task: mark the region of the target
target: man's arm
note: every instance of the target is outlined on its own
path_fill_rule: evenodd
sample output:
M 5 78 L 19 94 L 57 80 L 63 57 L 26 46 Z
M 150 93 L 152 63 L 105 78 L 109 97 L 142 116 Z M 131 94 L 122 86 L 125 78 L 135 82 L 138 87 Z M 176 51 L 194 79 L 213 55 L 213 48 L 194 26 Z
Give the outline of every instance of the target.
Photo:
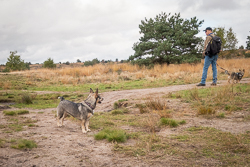
M 207 36 L 204 44 L 203 53 L 202 54 L 204 58 L 205 56 L 205 51 L 209 42 L 211 41 L 212 37 L 211 36 Z

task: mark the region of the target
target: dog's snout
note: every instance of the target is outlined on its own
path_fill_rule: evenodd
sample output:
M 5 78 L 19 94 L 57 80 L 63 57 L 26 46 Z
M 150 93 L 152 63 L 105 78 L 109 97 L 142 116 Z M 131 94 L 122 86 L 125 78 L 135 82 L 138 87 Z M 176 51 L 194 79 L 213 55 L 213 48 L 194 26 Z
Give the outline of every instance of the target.
M 102 103 L 100 102 L 103 101 L 103 98 L 99 97 L 98 99 L 98 103 Z

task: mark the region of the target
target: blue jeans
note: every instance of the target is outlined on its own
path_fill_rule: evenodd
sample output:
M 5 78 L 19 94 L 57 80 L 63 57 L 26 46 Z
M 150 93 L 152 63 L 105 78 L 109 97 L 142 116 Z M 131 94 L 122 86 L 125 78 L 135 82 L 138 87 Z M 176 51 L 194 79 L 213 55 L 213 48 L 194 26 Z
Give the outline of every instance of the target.
M 210 57 L 207 55 L 206 54 L 204 61 L 203 73 L 202 76 L 201 83 L 204 84 L 206 83 L 207 73 L 208 69 L 210 65 L 211 64 L 212 64 L 213 78 L 213 83 L 217 83 L 217 66 L 216 68 L 217 63 L 218 55 L 217 55 Z

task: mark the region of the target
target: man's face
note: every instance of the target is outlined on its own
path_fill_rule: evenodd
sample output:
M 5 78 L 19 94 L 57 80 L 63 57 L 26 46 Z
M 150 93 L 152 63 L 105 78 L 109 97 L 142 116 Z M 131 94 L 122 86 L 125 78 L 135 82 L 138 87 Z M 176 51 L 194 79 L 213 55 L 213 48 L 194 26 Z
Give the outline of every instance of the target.
M 207 36 L 211 33 L 213 32 L 210 30 L 206 30 L 205 32 Z

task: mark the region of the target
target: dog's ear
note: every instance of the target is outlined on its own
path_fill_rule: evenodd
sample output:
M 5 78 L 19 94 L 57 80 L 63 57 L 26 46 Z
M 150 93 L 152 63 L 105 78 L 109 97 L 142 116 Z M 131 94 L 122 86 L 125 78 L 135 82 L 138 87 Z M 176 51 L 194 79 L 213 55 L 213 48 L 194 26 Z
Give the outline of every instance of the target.
M 97 96 L 98 94 L 98 89 L 97 87 L 95 94 L 96 93 Z
M 238 70 L 241 71 L 241 69 Z
M 90 87 L 90 93 L 94 93 L 92 89 Z
M 245 72 L 245 69 L 243 69 L 243 72 Z

